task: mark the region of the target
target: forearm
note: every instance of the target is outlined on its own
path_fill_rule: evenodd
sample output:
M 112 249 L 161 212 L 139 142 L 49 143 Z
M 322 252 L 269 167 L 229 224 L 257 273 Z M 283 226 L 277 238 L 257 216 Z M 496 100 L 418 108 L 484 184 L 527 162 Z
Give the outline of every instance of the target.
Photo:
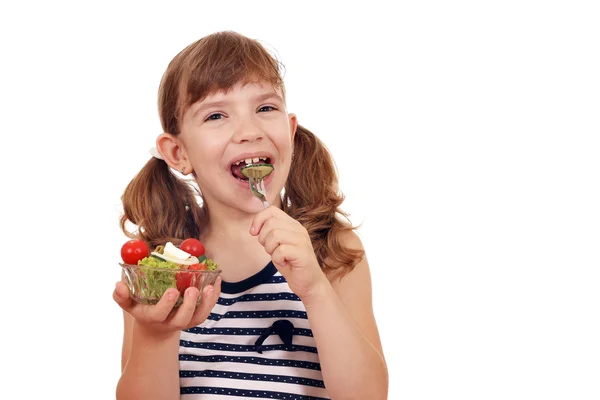
M 178 357 L 179 333 L 172 334 L 161 338 L 157 338 L 150 335 L 138 324 L 134 323 L 131 351 L 127 363 L 117 386 L 116 396 L 118 400 L 135 400 L 139 399 L 150 400 L 156 399 L 167 400 L 180 398 Z
M 387 370 L 383 356 L 369 341 L 354 322 L 346 310 L 333 288 L 328 282 L 324 282 L 305 304 L 310 324 L 317 346 L 322 372 L 326 387 L 332 399 L 342 399 L 347 400 L 358 399 L 383 400 L 387 399 L 388 381 Z

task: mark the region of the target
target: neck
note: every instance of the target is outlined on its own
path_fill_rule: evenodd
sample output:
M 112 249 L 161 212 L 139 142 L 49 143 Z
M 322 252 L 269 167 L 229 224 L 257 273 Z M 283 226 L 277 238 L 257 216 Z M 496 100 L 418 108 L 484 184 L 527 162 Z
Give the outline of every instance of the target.
M 259 242 L 257 237 L 250 235 L 249 231 L 252 222 L 256 214 L 245 212 L 236 208 L 229 207 L 215 201 L 208 201 L 209 211 L 209 220 L 201 239 L 207 250 L 207 256 L 214 260 L 222 271 L 222 277 L 225 281 L 234 282 L 244 279 L 259 271 L 272 259 Z M 275 206 L 282 207 L 280 202 Z

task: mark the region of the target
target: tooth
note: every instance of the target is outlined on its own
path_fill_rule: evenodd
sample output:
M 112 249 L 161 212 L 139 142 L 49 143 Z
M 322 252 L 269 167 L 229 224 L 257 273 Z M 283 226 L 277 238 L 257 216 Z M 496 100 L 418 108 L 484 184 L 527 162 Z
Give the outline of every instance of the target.
M 254 157 L 253 160 L 254 163 L 258 163 L 259 162 L 259 158 L 258 157 Z
M 235 165 L 239 165 L 241 161 L 237 161 L 235 164 Z
M 266 157 L 260 157 L 259 156 L 260 160 L 266 161 Z
M 245 160 L 245 163 L 248 164 L 252 164 L 252 160 L 253 159 L 249 158 Z

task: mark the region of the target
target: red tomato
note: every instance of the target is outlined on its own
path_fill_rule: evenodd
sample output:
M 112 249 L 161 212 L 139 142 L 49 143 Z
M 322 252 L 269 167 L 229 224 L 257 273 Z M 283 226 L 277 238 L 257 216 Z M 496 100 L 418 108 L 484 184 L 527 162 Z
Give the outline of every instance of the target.
M 203 244 L 198 240 L 194 238 L 188 238 L 183 241 L 179 247 L 183 251 L 187 252 L 193 256 L 198 257 L 204 255 L 205 251 Z
M 141 240 L 137 239 L 127 241 L 122 247 L 121 250 L 121 257 L 125 264 L 137 265 L 139 260 L 143 259 L 149 255 L 149 250 L 145 242 Z
M 186 272 L 189 271 L 195 271 L 206 270 L 206 265 L 198 263 L 189 266 L 186 271 L 179 272 L 176 275 L 176 284 L 177 288 L 183 297 L 185 291 L 188 287 L 193 286 L 199 287 L 202 281 L 200 280 L 204 277 L 200 273 L 190 272 Z
M 190 265 L 188 268 L 188 270 L 206 270 L 207 268 L 206 264 L 201 263 L 197 263 L 197 264 Z
M 178 272 L 176 275 L 176 286 L 179 291 L 181 295 L 183 295 L 186 289 L 190 286 L 191 282 L 191 277 L 190 273 L 186 272 Z

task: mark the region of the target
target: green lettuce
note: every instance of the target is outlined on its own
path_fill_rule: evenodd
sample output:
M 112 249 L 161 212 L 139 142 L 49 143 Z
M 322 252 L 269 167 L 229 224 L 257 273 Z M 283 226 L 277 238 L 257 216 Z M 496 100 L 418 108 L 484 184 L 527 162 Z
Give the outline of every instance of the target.
M 210 259 L 207 258 L 205 262 L 208 270 L 217 270 L 218 265 Z
M 160 298 L 168 288 L 176 288 L 176 273 L 166 270 L 159 270 L 154 268 L 169 269 L 179 270 L 179 266 L 173 262 L 162 260 L 152 256 L 149 256 L 139 261 L 140 268 L 144 282 L 140 282 L 140 290 L 143 297 L 148 298 Z

